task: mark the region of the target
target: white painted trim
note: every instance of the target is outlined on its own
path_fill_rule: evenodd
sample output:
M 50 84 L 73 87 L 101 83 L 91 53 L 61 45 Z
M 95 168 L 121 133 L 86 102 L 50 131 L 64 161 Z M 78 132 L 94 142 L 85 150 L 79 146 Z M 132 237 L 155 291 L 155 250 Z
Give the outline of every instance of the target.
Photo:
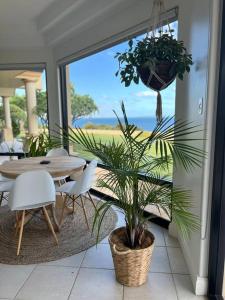
M 145 33 L 149 27 L 151 21 L 149 18 L 144 21 L 136 25 L 131 27 L 127 30 L 121 32 L 110 37 L 95 44 L 92 44 L 91 46 L 81 50 L 68 56 L 61 58 L 57 60 L 57 64 L 59 65 L 71 63 L 75 61 L 98 52 L 111 47 L 134 37 L 135 36 Z M 173 21 L 177 20 L 178 16 L 178 7 L 174 7 L 163 14 L 162 18 L 165 18 L 165 20 Z
M 42 62 L 38 63 L 10 63 L 12 62 L 5 64 L 1 64 L 0 62 L 0 70 L 24 70 L 22 69 L 36 71 L 46 69 L 46 67 L 47 63 Z
M 192 256 L 189 250 L 190 249 L 187 244 L 188 242 L 188 240 L 186 240 L 179 238 L 179 240 L 184 257 L 185 260 L 188 268 L 193 286 L 195 294 L 199 296 L 203 296 L 207 295 L 208 287 L 208 278 L 199 276 L 199 274 L 196 274 L 195 268 L 193 262 Z

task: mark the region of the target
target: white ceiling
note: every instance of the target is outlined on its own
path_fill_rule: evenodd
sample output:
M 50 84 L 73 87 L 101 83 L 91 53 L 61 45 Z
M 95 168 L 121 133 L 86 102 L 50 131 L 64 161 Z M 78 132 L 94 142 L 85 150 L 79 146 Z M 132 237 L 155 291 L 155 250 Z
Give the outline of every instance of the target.
M 96 24 L 100 22 L 104 19 L 115 14 L 117 10 L 125 9 L 133 3 L 135 2 L 132 0 L 0 0 L 0 49 L 25 49 L 42 47 L 46 46 L 51 47 L 55 47 L 71 37 L 75 38 L 79 33 L 90 29 Z
M 43 47 L 44 43 L 42 35 L 38 32 L 35 20 L 54 0 L 0 0 L 0 48 L 4 49 L 19 48 L 39 47 Z
M 47 7 L 55 1 L 56 0 L 1 0 L 0 3 L 0 20 L 1 24 L 20 24 L 21 22 L 34 20 L 34 18 L 38 17 Z

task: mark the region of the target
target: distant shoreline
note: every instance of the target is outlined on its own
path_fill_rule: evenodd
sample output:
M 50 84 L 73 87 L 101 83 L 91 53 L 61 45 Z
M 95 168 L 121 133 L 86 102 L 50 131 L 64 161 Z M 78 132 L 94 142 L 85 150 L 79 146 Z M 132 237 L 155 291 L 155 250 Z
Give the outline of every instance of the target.
M 118 125 L 118 120 L 115 118 L 98 118 L 90 117 L 88 118 L 82 118 L 74 122 L 73 124 L 74 128 L 75 126 L 83 128 L 88 124 L 91 124 L 99 126 L 103 125 L 108 126 L 114 127 Z M 156 118 L 154 117 L 128 117 L 128 120 L 130 124 L 134 124 L 136 126 L 141 130 L 146 131 L 152 131 L 156 125 Z M 123 124 L 123 120 L 121 117 L 120 120 Z
M 122 132 L 120 130 L 104 129 L 81 129 L 85 132 L 89 134 L 98 135 L 114 135 L 119 136 L 117 135 L 122 135 Z M 150 131 L 143 131 L 144 135 L 145 133 L 148 134 L 152 132 Z M 138 133 L 141 131 L 136 131 L 136 133 Z M 72 129 L 75 130 L 77 129 Z

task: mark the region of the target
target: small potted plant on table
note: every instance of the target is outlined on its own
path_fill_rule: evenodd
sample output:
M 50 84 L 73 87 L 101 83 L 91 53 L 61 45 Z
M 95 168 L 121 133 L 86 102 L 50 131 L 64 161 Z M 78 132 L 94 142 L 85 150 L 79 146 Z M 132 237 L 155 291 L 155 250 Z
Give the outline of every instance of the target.
M 129 123 L 125 110 L 124 104 L 122 104 L 123 122 L 117 117 L 121 134 L 121 141 L 111 140 L 104 142 L 87 133 L 80 128 L 72 129 L 63 136 L 70 141 L 82 145 L 86 151 L 90 152 L 100 159 L 107 167 L 108 171 L 99 177 L 98 182 L 99 187 L 107 189 L 114 194 L 117 199 L 100 203 L 97 209 L 94 221 L 94 227 L 97 226 L 99 232 L 103 218 L 110 207 L 114 205 L 123 212 L 126 226 L 114 230 L 110 235 L 109 240 L 115 267 L 116 277 L 120 283 L 129 286 L 139 286 L 146 281 L 154 244 L 154 237 L 147 227 L 148 219 L 143 211 L 147 205 L 152 205 L 164 211 L 176 223 L 178 228 L 186 238 L 192 230 L 198 229 L 198 218 L 190 212 L 191 204 L 190 192 L 178 187 L 172 187 L 167 183 L 161 184 L 161 173 L 169 172 L 172 165 L 184 167 L 188 171 L 194 167 L 200 166 L 204 153 L 196 147 L 187 144 L 188 141 L 192 140 L 191 135 L 197 132 L 198 128 L 183 122 L 172 122 L 172 118 L 162 120 L 151 133 L 147 134 L 137 130 L 136 126 Z M 144 180 L 140 181 L 140 173 L 142 173 Z

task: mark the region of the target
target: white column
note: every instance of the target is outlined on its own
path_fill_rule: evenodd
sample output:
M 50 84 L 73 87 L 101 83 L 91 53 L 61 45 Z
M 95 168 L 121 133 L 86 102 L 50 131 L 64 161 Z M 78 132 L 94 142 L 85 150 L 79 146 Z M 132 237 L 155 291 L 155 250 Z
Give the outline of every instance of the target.
M 8 128 L 12 128 L 11 114 L 10 111 L 10 97 L 3 96 L 2 98 L 3 100 L 4 113 L 5 121 L 5 127 Z
M 10 109 L 10 97 L 6 96 L 2 96 L 2 97 L 4 112 L 5 128 L 3 128 L 3 140 L 6 141 L 11 141 L 13 140 L 12 123 Z
M 35 108 L 37 104 L 36 93 L 36 85 L 34 81 L 25 80 L 24 79 L 26 92 L 27 108 L 28 126 L 28 130 L 30 135 L 38 135 L 38 120 L 37 116 L 34 112 L 34 108 Z

